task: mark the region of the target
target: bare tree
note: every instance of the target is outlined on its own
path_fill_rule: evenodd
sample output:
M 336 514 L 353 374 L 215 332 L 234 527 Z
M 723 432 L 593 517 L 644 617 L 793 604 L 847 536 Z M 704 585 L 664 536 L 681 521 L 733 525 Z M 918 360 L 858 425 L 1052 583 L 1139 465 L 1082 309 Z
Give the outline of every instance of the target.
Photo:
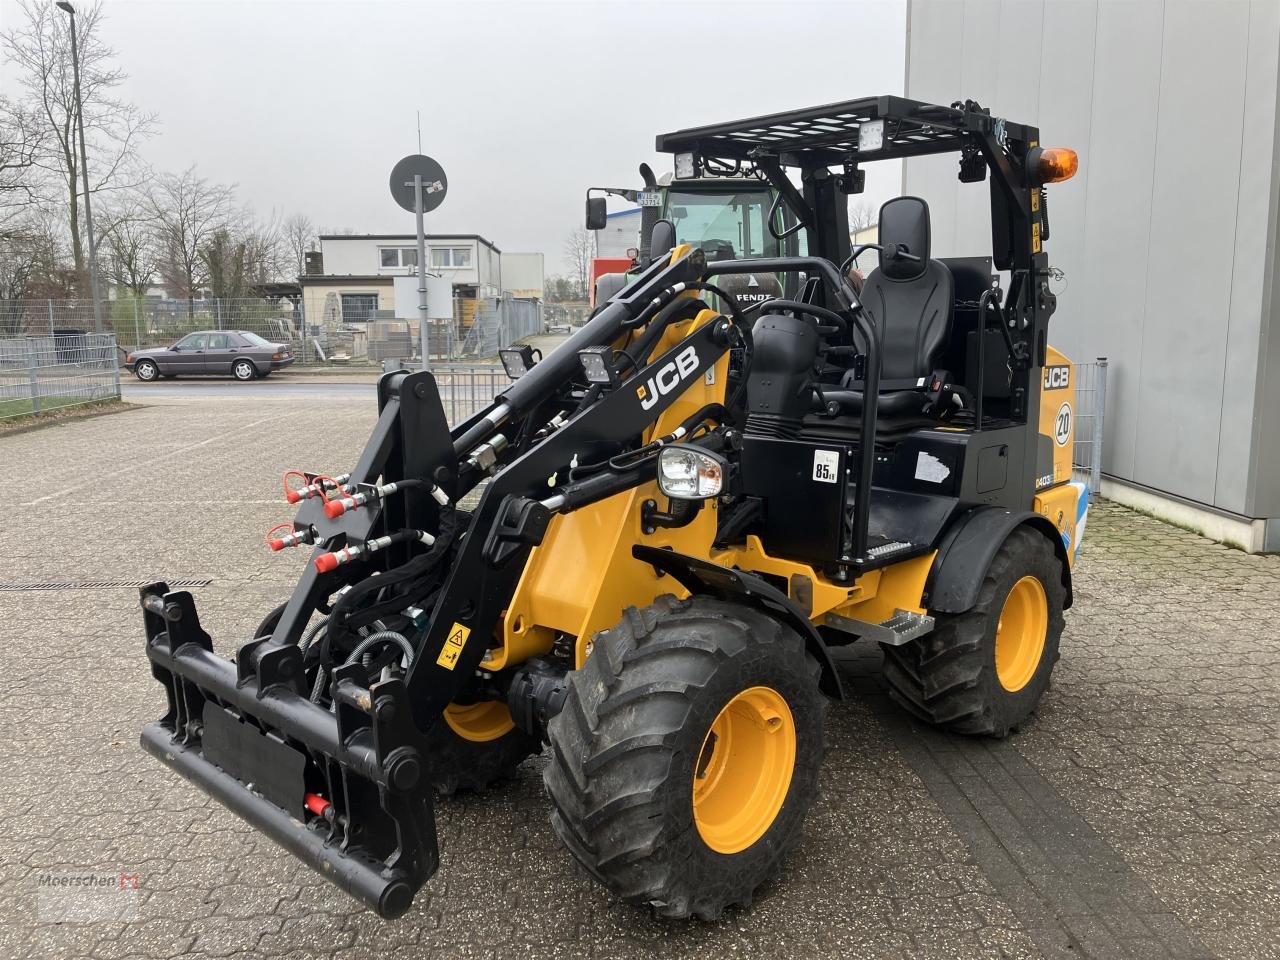
M 26 222 L 12 221 L 9 229 L 0 236 L 0 300 L 20 300 L 30 296 L 33 282 L 40 265 L 42 252 L 38 232 L 31 230 Z
M 191 304 L 196 294 L 209 280 L 206 262 L 202 254 L 206 246 L 218 231 L 226 228 L 232 212 L 233 187 L 212 183 L 196 174 L 192 166 L 182 174 L 166 174 L 159 177 L 152 195 L 152 210 L 158 226 L 159 272 L 171 294 L 188 298 L 189 312 L 194 313 Z
M 586 299 L 594 248 L 594 238 L 583 227 L 577 227 L 570 234 L 564 243 L 564 261 L 571 269 L 572 276 L 577 288 L 576 293 L 580 299 Z
M 78 118 L 68 20 L 53 4 L 39 0 L 18 0 L 26 24 L 0 34 L 0 42 L 25 94 L 24 103 L 37 117 L 48 142 L 38 155 L 38 164 L 56 178 L 66 211 L 76 273 L 83 276 L 86 261 L 81 224 L 81 191 L 80 160 L 75 138 Z M 136 144 L 151 133 L 155 118 L 114 94 L 127 75 L 114 65 L 115 52 L 98 37 L 102 16 L 100 4 L 82 4 L 76 13 L 80 72 L 80 99 L 91 178 L 88 191 L 95 193 L 137 183 L 137 172 L 133 165 Z
M 305 265 L 306 253 L 310 251 L 316 237 L 316 230 L 311 220 L 303 214 L 295 213 L 286 219 L 283 224 L 283 232 L 296 268 L 296 275 L 300 276 L 305 273 Z
M 267 219 L 260 219 L 250 211 L 245 210 L 238 224 L 238 236 L 245 248 L 246 275 L 249 283 L 256 284 L 278 281 L 288 276 L 291 271 L 292 256 L 290 240 L 287 234 L 285 223 L 274 209 Z
M 578 299 L 576 287 L 577 281 L 573 278 L 557 275 L 547 275 L 544 280 L 544 299 L 550 303 L 571 302 Z
M 26 208 L 42 199 L 42 171 L 38 165 L 49 139 L 46 129 L 39 122 L 39 118 L 29 106 L 0 95 L 0 228 L 24 215 Z
M 868 202 L 859 202 L 850 206 L 848 213 L 849 229 L 851 234 L 878 223 L 878 212 Z
M 138 297 L 144 296 L 148 288 L 155 282 L 159 261 L 159 247 L 157 235 L 159 223 L 155 207 L 148 195 L 137 191 L 131 191 L 117 197 L 112 205 L 103 211 L 99 218 L 99 249 L 102 268 L 114 284 Z
M 215 231 L 201 249 L 200 255 L 207 274 L 210 293 L 217 298 L 232 298 L 244 296 L 248 283 L 248 270 L 246 246 L 243 240 L 233 236 L 231 229 L 223 227 Z
M 41 207 L 31 207 L 18 219 L 13 220 L 0 235 L 0 300 L 16 300 L 41 297 L 69 297 L 74 287 L 75 273 L 67 265 L 60 223 Z
M 274 217 L 265 221 L 258 220 L 247 208 L 234 213 L 203 245 L 200 251 L 212 295 L 219 298 L 241 298 L 253 296 L 257 285 L 278 280 L 288 268 L 290 257 L 279 220 Z

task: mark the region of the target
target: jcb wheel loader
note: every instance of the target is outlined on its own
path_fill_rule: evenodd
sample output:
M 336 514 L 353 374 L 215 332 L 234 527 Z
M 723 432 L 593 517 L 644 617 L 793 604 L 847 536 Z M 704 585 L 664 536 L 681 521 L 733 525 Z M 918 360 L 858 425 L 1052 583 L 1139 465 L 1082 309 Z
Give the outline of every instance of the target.
M 438 864 L 433 794 L 498 781 L 545 744 L 552 825 L 571 853 L 616 895 L 671 917 L 715 918 L 729 905 L 746 904 L 797 841 L 817 788 L 827 701 L 842 695 L 830 648 L 864 639 L 883 647 L 887 688 L 915 716 L 961 733 L 1002 736 L 1033 714 L 1056 661 L 1088 497 L 1071 479 L 1072 365 L 1046 343 L 1054 302 L 1043 244 L 1049 233 L 1045 185 L 1075 172 L 1074 152 L 1040 147 L 1036 129 L 998 118 L 971 102 L 942 106 L 883 96 L 681 131 L 657 139 L 683 176 L 733 163 L 771 183 L 805 231 L 808 255 L 710 261 L 660 220 L 651 237 L 652 262 L 561 347 L 540 360 L 518 348 L 503 357 L 512 382 L 488 407 L 450 430 L 431 374 L 400 371 L 380 379 L 378 424 L 350 474 L 286 476 L 286 495 L 299 512 L 270 545 L 314 550 L 295 592 L 229 660 L 216 655 L 189 593 L 154 583 L 141 590 L 147 654 L 169 700 L 165 716 L 142 731 L 142 746 L 386 918 L 403 914 Z M 889 200 L 880 211 L 879 263 L 858 295 L 848 281 L 847 194 L 860 191 L 865 161 L 953 152 L 961 181 L 990 186 L 991 255 L 934 259 L 927 203 L 913 196 Z M 797 294 L 742 307 L 720 281 L 751 273 L 789 277 Z

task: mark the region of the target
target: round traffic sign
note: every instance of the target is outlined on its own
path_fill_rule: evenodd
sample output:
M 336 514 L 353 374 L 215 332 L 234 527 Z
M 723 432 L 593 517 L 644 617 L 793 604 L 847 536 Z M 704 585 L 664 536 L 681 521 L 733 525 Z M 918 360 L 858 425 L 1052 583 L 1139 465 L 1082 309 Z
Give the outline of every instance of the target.
M 447 191 L 447 179 L 442 167 L 433 159 L 424 155 L 409 155 L 400 160 L 393 168 L 390 178 L 390 189 L 393 199 L 401 206 L 411 212 L 415 212 L 415 175 L 421 175 L 423 184 L 423 212 L 434 211 L 442 203 Z

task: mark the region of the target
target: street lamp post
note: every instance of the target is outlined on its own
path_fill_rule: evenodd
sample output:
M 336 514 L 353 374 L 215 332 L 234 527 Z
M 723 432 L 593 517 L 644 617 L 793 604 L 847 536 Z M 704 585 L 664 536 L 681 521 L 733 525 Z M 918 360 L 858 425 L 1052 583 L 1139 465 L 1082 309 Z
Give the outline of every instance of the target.
M 87 154 L 80 86 L 79 62 L 75 12 L 71 3 L 66 0 L 60 0 L 55 4 L 69 15 L 73 65 L 73 79 L 79 141 L 80 162 L 84 200 L 90 274 L 90 289 L 96 333 L 103 333 L 103 327 L 100 302 L 96 253 L 96 244 L 91 207 L 89 180 L 87 170 Z

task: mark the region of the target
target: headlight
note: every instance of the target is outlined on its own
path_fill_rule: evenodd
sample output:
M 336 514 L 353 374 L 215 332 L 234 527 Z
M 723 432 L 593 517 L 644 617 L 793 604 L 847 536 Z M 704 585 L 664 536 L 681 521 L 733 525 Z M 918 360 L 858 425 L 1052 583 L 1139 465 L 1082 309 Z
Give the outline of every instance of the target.
M 859 153 L 875 152 L 883 149 L 884 141 L 885 124 L 883 120 L 863 122 L 859 126 L 858 137 L 859 141 L 858 148 Z
M 667 497 L 683 500 L 700 500 L 718 496 L 722 492 L 727 466 L 726 461 L 718 455 L 697 447 L 686 445 L 673 445 L 665 448 L 659 453 L 657 471 L 659 488 Z
M 612 348 L 606 345 L 585 348 L 579 351 L 579 359 L 586 378 L 589 383 L 602 385 L 617 386 L 617 375 L 612 366 Z
M 533 349 L 530 345 L 521 345 L 516 347 L 501 349 L 499 355 L 507 376 L 514 381 L 525 375 L 534 364 Z
M 699 172 L 698 157 L 692 152 L 676 154 L 674 160 L 675 178 L 681 180 L 698 178 Z

